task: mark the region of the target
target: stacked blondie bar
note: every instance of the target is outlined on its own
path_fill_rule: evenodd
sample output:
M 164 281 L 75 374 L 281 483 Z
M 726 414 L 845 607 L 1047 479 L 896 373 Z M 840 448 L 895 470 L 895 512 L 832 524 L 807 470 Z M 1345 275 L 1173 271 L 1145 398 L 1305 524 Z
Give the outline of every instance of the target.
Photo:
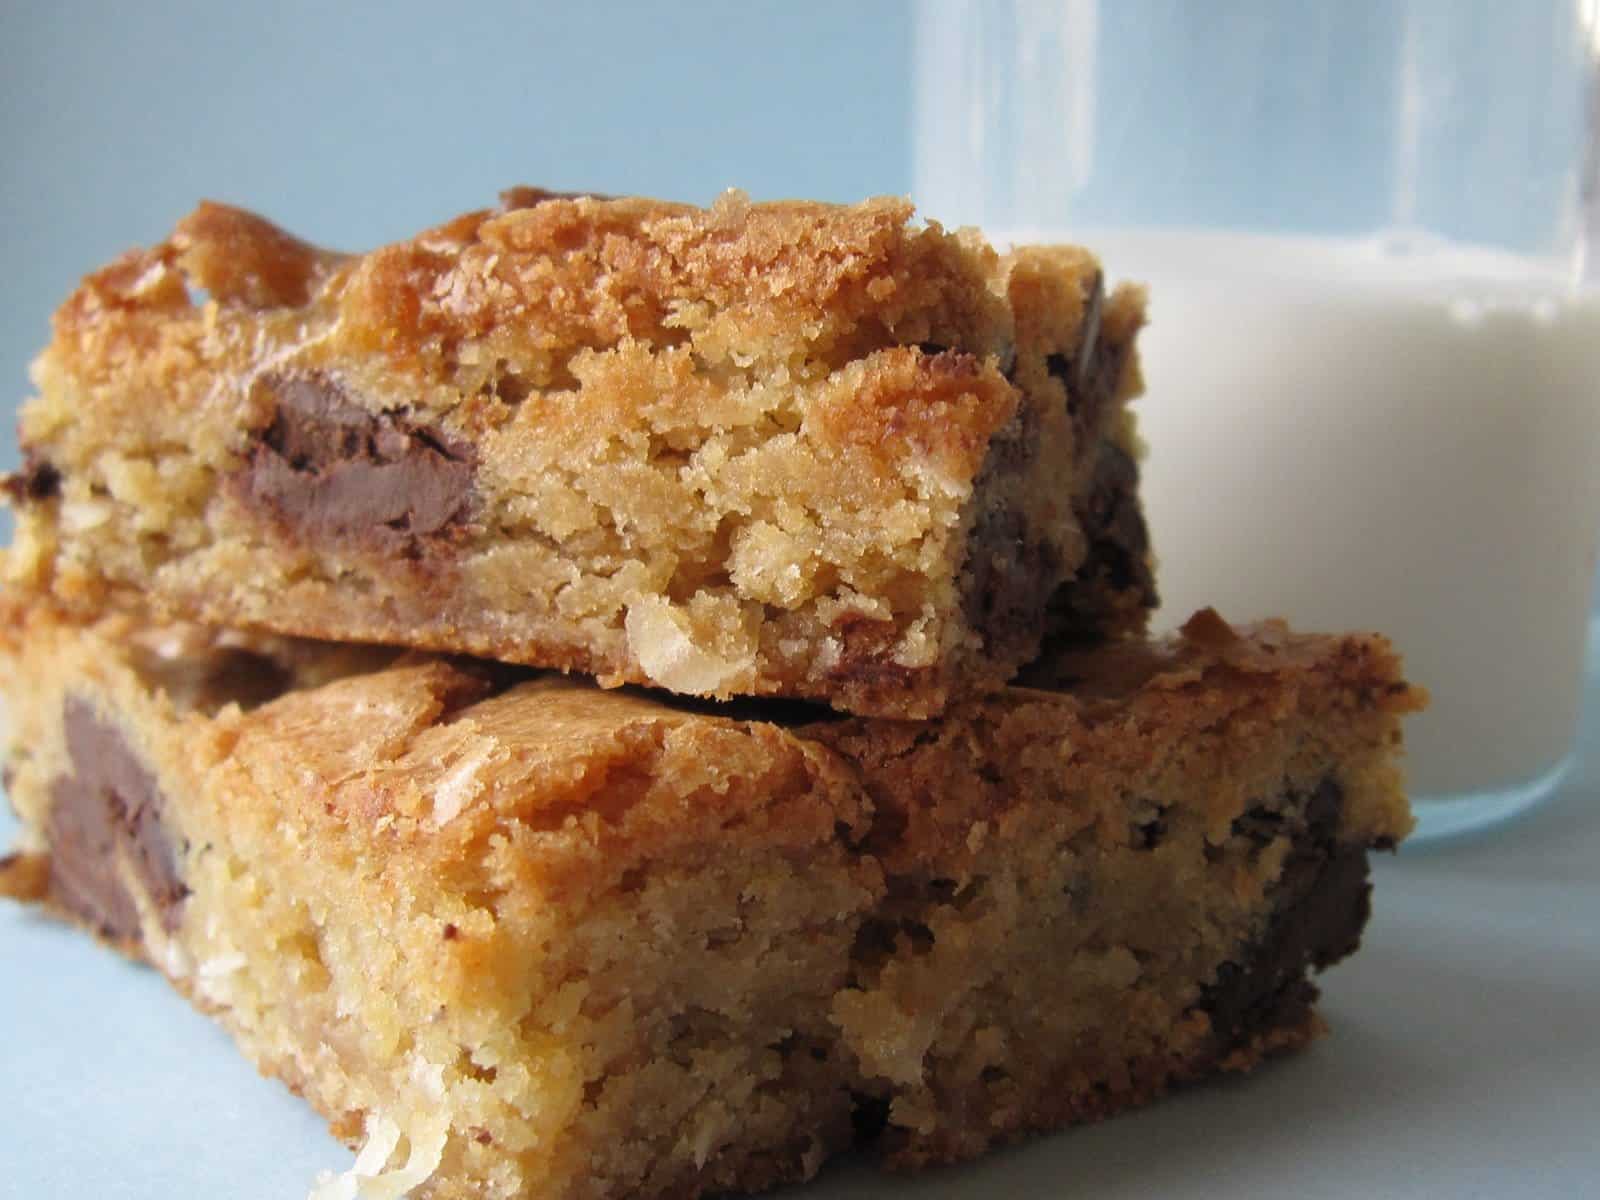
M 1354 950 L 1368 912 L 1367 850 L 1393 846 L 1410 828 L 1397 767 L 1401 717 L 1420 703 L 1381 637 L 1295 635 L 1276 622 L 1240 629 L 1205 611 L 1163 640 L 1144 636 L 1156 595 L 1138 491 L 1139 289 L 1109 289 L 1092 254 L 1063 246 L 997 254 L 974 235 L 916 223 L 905 202 L 754 204 L 732 192 L 709 208 L 514 189 L 500 205 L 357 258 L 315 249 L 247 212 L 204 204 L 165 241 L 92 274 L 60 310 L 23 416 L 0 646 L 13 717 L 6 775 L 23 842 L 0 866 L 0 890 L 45 905 L 156 967 L 362 1150 L 323 1197 L 688 1197 L 805 1178 L 852 1145 L 902 1167 L 959 1160 L 1026 1133 L 1097 1118 L 1309 1040 L 1320 1028 L 1308 975 Z

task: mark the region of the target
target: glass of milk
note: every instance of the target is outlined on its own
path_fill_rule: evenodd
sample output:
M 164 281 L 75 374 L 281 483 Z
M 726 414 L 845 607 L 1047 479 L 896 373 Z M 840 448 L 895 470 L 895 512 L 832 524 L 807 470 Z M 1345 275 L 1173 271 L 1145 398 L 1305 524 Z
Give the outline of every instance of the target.
M 1376 629 L 1393 637 L 1433 707 L 1408 725 L 1408 768 L 1422 840 L 1482 828 L 1520 813 L 1555 791 L 1572 761 L 1600 513 L 1600 273 L 1587 251 L 1599 232 L 1600 0 L 1342 0 L 1337 5 L 1258 0 L 923 0 L 916 21 L 915 196 L 926 215 L 950 225 L 979 225 L 999 241 L 1079 240 L 1098 250 L 1110 276 L 1149 282 L 1151 322 L 1142 342 L 1148 391 L 1139 411 L 1150 450 L 1143 480 L 1167 628 L 1208 604 L 1235 621 L 1280 614 L 1302 629 Z

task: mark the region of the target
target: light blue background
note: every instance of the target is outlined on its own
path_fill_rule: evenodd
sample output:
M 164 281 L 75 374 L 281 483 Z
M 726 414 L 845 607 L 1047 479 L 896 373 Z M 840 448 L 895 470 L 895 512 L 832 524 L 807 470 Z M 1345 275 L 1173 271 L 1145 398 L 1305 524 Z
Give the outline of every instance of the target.
M 1539 253 L 1567 252 L 1577 231 L 1594 33 L 1583 26 L 1582 0 L 1015 0 L 928 0 L 920 7 L 940 18 L 918 32 L 927 61 L 916 78 L 929 118 L 918 127 L 918 191 L 938 195 L 943 219 L 1009 230 L 1115 226 L 1207 227 L 1348 235 L 1413 225 L 1450 239 Z
M 1099 87 L 1120 99 L 1100 113 L 1095 171 L 1075 206 L 1075 217 L 1090 224 L 1217 225 L 1360 235 L 1406 218 L 1443 237 L 1541 252 L 1555 250 L 1565 207 L 1574 203 L 1585 110 L 1582 48 L 1575 0 L 1222 0 L 1138 0 L 1100 5 Z M 1408 157 L 1401 133 L 1408 104 L 1416 143 Z M 1403 174 L 1415 180 L 1412 209 L 1403 213 Z

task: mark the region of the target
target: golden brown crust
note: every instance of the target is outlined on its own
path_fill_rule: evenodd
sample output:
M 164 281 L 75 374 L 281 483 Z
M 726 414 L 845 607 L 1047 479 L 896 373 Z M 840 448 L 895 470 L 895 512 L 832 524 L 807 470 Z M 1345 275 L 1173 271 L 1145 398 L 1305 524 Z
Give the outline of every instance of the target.
M 1314 680 L 1354 692 L 1380 710 L 1400 714 L 1420 711 L 1427 703 L 1426 691 L 1404 680 L 1400 658 L 1386 638 L 1377 634 L 1304 634 L 1293 631 L 1279 618 L 1234 626 L 1209 607 L 1193 614 L 1175 634 L 1157 640 L 1123 639 L 1092 647 L 1059 646 L 1030 666 L 1018 682 L 1021 687 L 1052 691 L 1069 690 L 1085 701 L 1115 703 L 1142 692 L 1157 698 L 1150 702 L 1180 708 L 1184 689 L 1205 679 L 1212 686 L 1241 690 L 1257 679 Z
M 86 380 L 113 376 L 124 368 L 131 315 L 187 318 L 157 353 L 175 355 L 232 315 L 192 305 L 185 283 L 205 290 L 232 314 L 304 307 L 297 320 L 333 325 L 342 352 L 380 354 L 394 371 L 441 372 L 460 365 L 446 361 L 462 342 L 501 337 L 524 357 L 609 348 L 632 338 L 664 349 L 687 341 L 690 328 L 727 330 L 726 348 L 780 359 L 801 351 L 839 365 L 878 349 L 932 342 L 982 356 L 1001 353 L 1010 341 L 1012 317 L 996 291 L 1005 273 L 994 251 L 943 233 L 937 225 L 915 229 L 909 202 L 884 198 L 852 207 L 800 202 L 754 204 L 733 192 L 709 209 L 636 198 L 610 200 L 541 194 L 534 206 L 467 213 L 416 237 L 355 258 L 317 249 L 252 213 L 207 201 L 179 223 L 170 240 L 150 251 L 134 251 L 86 279 L 56 314 L 52 358 L 68 373 Z M 868 405 L 845 435 L 873 445 L 892 436 L 899 414 Z M 958 427 L 950 432 L 959 447 L 967 437 Z M 695 341 L 703 354 L 718 339 Z M 990 416 L 985 436 L 1005 419 Z
M 1137 289 L 1102 297 L 1099 267 L 1084 250 L 1033 250 L 1003 259 L 974 237 L 914 223 L 906 202 L 754 204 L 732 192 L 707 209 L 645 200 L 559 196 L 522 189 L 502 209 L 473 212 L 405 241 L 354 258 L 316 249 L 247 212 L 205 203 L 158 248 L 129 254 L 86 280 L 56 315 L 54 340 L 34 368 L 41 394 L 23 409 L 20 434 L 32 475 L 10 486 L 21 512 L 7 577 L 88 617 L 108 607 L 284 633 L 470 653 L 702 695 L 803 695 L 866 714 L 927 716 L 964 691 L 994 688 L 1033 654 L 1046 624 L 1076 622 L 1080 632 L 1138 630 L 1153 599 L 1126 405 L 1140 384 L 1132 343 L 1144 313 Z M 1117 544 L 1119 571 L 1088 570 L 1104 541 Z M 1114 476 L 1117 527 L 1094 525 Z
M 1374 775 L 1354 788 L 1345 813 L 1352 837 L 1395 843 L 1412 828 L 1391 753 L 1398 744 L 1399 718 L 1426 706 L 1426 692 L 1405 681 L 1398 656 L 1380 635 L 1301 635 L 1278 620 L 1234 628 L 1208 608 L 1167 639 L 1115 641 L 1092 649 L 1060 648 L 1029 668 L 1027 683 L 994 696 L 960 703 L 937 724 L 849 719 L 805 731 L 868 769 L 879 817 L 900 829 L 893 855 L 968 854 L 965 840 L 974 823 L 994 822 L 1046 795 L 1071 791 L 1073 820 L 1109 845 L 1122 845 L 1133 834 L 1126 816 L 1135 780 L 1184 774 L 1184 754 L 1196 745 L 1213 745 L 1237 779 L 1260 769 L 1253 756 L 1272 764 L 1262 778 L 1298 755 L 1318 765 L 1300 773 L 1303 787 L 1331 760 Z M 1206 820 L 1214 834 L 1238 816 L 1242 789 L 1234 783 Z M 1227 728 L 1247 744 L 1217 744 L 1216 730 Z M 1058 761 L 1062 747 L 1070 747 L 1070 766 Z
M 367 255 L 345 287 L 342 303 L 354 333 L 402 357 L 438 354 L 440 338 L 486 333 L 509 324 L 532 326 L 548 347 L 606 346 L 628 337 L 671 345 L 689 323 L 684 306 L 703 309 L 732 334 L 773 347 L 825 347 L 840 361 L 859 356 L 870 338 L 882 346 L 883 326 L 898 328 L 901 341 L 943 340 L 981 352 L 1004 329 L 1001 306 L 971 284 L 998 265 L 993 254 L 976 263 L 936 230 L 909 230 L 910 204 L 886 198 L 851 207 L 795 202 L 754 205 L 732 194 L 709 210 L 642 199 L 552 198 L 507 212 L 470 213 L 420 237 Z
M 205 289 L 219 303 L 257 309 L 303 306 L 307 304 L 341 256 L 317 249 L 251 213 L 212 202 L 204 202 L 175 228 L 170 244 L 176 255 L 176 264 L 193 285 Z

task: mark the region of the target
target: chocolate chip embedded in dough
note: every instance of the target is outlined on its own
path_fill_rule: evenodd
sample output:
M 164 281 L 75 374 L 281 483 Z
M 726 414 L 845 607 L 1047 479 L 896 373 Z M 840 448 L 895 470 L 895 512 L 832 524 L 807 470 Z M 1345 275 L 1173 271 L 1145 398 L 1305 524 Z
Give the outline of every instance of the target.
M 1334 840 L 1342 791 L 1330 778 L 1318 785 L 1299 811 L 1287 806 L 1269 828 L 1250 813 L 1235 824 L 1235 833 L 1262 844 L 1283 832 L 1294 832 L 1294 841 L 1275 890 L 1275 912 L 1255 944 L 1240 956 L 1250 967 L 1225 962 L 1204 992 L 1199 1007 L 1210 1017 L 1218 1052 L 1224 1052 L 1259 1030 L 1277 1025 L 1286 1006 L 1309 1004 L 1316 991 L 1303 977 L 1310 967 L 1323 968 L 1354 952 L 1370 914 L 1370 886 L 1366 848 Z
M 52 803 L 47 822 L 52 854 L 48 889 L 52 899 L 115 940 L 137 940 L 140 933 L 138 908 L 123 881 L 119 863 L 126 860 L 169 931 L 181 923 L 181 906 L 189 891 L 179 873 L 172 843 L 162 823 L 163 797 L 156 780 L 115 727 L 100 718 L 88 702 L 74 696 L 65 702 L 62 719 L 72 773 L 59 777 L 51 786 Z
M 1086 508 L 1082 520 L 1091 542 L 1091 555 L 1104 569 L 1107 577 L 1115 588 L 1123 590 L 1137 586 L 1143 590 L 1148 603 L 1154 603 L 1154 591 L 1148 563 L 1149 545 L 1148 530 L 1138 498 L 1139 471 L 1136 461 L 1120 448 L 1108 443 L 1102 447 Z
M 1152 609 L 1158 601 L 1150 559 L 1149 533 L 1138 498 L 1139 471 L 1137 462 L 1125 451 L 1109 442 L 1101 446 L 1090 487 L 1077 512 L 1089 544 L 1088 557 L 1079 570 L 1079 579 L 1090 582 L 1088 588 L 1070 584 L 1058 599 L 1059 630 L 1066 635 L 1079 636 L 1097 633 L 1108 616 L 1099 589 L 1107 584 L 1115 593 L 1133 597 L 1141 608 Z
M 0 487 L 13 504 L 19 506 L 53 499 L 60 495 L 61 476 L 58 467 L 39 457 L 33 450 L 27 450 L 21 470 L 0 478 Z
M 273 417 L 259 433 L 236 487 L 246 503 L 269 511 L 292 532 L 306 539 L 353 543 L 383 553 L 415 558 L 464 526 L 476 496 L 471 451 L 438 431 L 408 420 L 403 413 L 374 413 L 350 401 L 342 385 L 325 374 L 263 375 L 254 385 L 269 397 Z
M 1013 509 L 999 508 L 983 513 L 974 525 L 969 541 L 964 609 L 968 624 L 982 636 L 987 650 L 1000 657 L 1007 657 L 1036 640 L 1050 585 L 1057 577 L 1061 557 L 1052 543 L 1035 535 L 1024 515 Z

